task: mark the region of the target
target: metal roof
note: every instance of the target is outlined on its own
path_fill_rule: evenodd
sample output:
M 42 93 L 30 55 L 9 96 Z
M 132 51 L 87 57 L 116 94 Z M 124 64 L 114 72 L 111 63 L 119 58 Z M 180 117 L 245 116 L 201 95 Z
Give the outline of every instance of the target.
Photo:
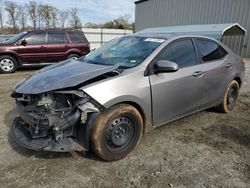
M 232 35 L 246 35 L 246 30 L 241 26 L 237 23 L 231 23 L 227 24 L 216 24 L 196 25 L 188 25 L 176 26 L 162 27 L 158 27 L 145 29 L 137 33 L 143 34 L 141 33 L 153 33 L 172 34 L 177 34 L 194 35 L 198 35 L 211 37 L 220 40 L 223 36 Z

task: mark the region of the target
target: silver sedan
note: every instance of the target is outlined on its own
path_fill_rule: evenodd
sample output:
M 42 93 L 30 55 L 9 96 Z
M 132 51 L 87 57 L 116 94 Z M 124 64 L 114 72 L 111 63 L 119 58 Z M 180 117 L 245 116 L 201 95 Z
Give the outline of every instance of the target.
M 13 122 L 12 132 L 16 141 L 25 147 L 36 150 L 42 150 L 64 152 L 76 150 L 87 150 L 91 149 L 101 158 L 108 161 L 117 160 L 123 158 L 137 146 L 143 133 L 170 122 L 208 108 L 215 107 L 222 112 L 230 112 L 234 108 L 244 76 L 245 69 L 243 60 L 223 44 L 211 38 L 191 35 L 181 35 L 143 34 L 139 33 L 112 40 L 88 55 L 77 60 L 68 60 L 46 67 L 27 79 L 18 84 L 12 94 L 16 101 L 20 116 Z

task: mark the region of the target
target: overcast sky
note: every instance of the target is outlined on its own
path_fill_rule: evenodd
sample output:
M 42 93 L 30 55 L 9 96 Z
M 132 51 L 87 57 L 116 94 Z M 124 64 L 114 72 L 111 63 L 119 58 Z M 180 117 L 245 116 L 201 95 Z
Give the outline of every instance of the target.
M 37 0 L 38 3 L 50 4 L 61 10 L 67 10 L 71 8 L 78 8 L 79 10 L 79 15 L 83 23 L 92 22 L 97 23 L 101 23 L 112 20 L 122 15 L 128 14 L 131 15 L 131 21 L 134 21 L 135 8 L 134 1 L 136 0 Z M 29 1 L 27 0 L 12 0 L 18 2 L 16 3 L 21 4 L 23 5 Z

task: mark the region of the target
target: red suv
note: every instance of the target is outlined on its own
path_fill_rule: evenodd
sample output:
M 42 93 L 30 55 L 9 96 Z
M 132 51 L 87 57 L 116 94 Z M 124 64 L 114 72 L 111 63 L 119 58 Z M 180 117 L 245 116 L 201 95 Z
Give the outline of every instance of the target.
M 32 30 L 23 32 L 18 34 L 10 39 L 4 43 L 0 43 L 0 72 L 5 73 L 10 73 L 14 72 L 19 67 L 23 65 L 29 64 L 30 65 L 48 63 L 52 63 L 70 58 L 76 59 L 89 53 L 90 51 L 90 45 L 83 32 L 76 30 L 59 30 Z

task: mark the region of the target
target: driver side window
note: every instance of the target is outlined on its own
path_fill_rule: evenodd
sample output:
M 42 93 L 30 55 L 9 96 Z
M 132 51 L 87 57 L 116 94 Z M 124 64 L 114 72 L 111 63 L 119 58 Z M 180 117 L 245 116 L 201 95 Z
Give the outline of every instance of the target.
M 27 44 L 33 45 L 36 44 L 45 44 L 46 42 L 46 33 L 44 32 L 42 33 L 36 33 L 32 35 L 27 38 L 26 39 Z
M 190 39 L 186 39 L 184 40 L 180 40 L 176 41 L 165 48 L 159 56 L 158 55 L 157 61 L 162 60 L 166 60 L 174 62 L 177 64 L 178 64 L 179 68 L 196 65 L 196 59 L 195 52 L 192 40 Z

